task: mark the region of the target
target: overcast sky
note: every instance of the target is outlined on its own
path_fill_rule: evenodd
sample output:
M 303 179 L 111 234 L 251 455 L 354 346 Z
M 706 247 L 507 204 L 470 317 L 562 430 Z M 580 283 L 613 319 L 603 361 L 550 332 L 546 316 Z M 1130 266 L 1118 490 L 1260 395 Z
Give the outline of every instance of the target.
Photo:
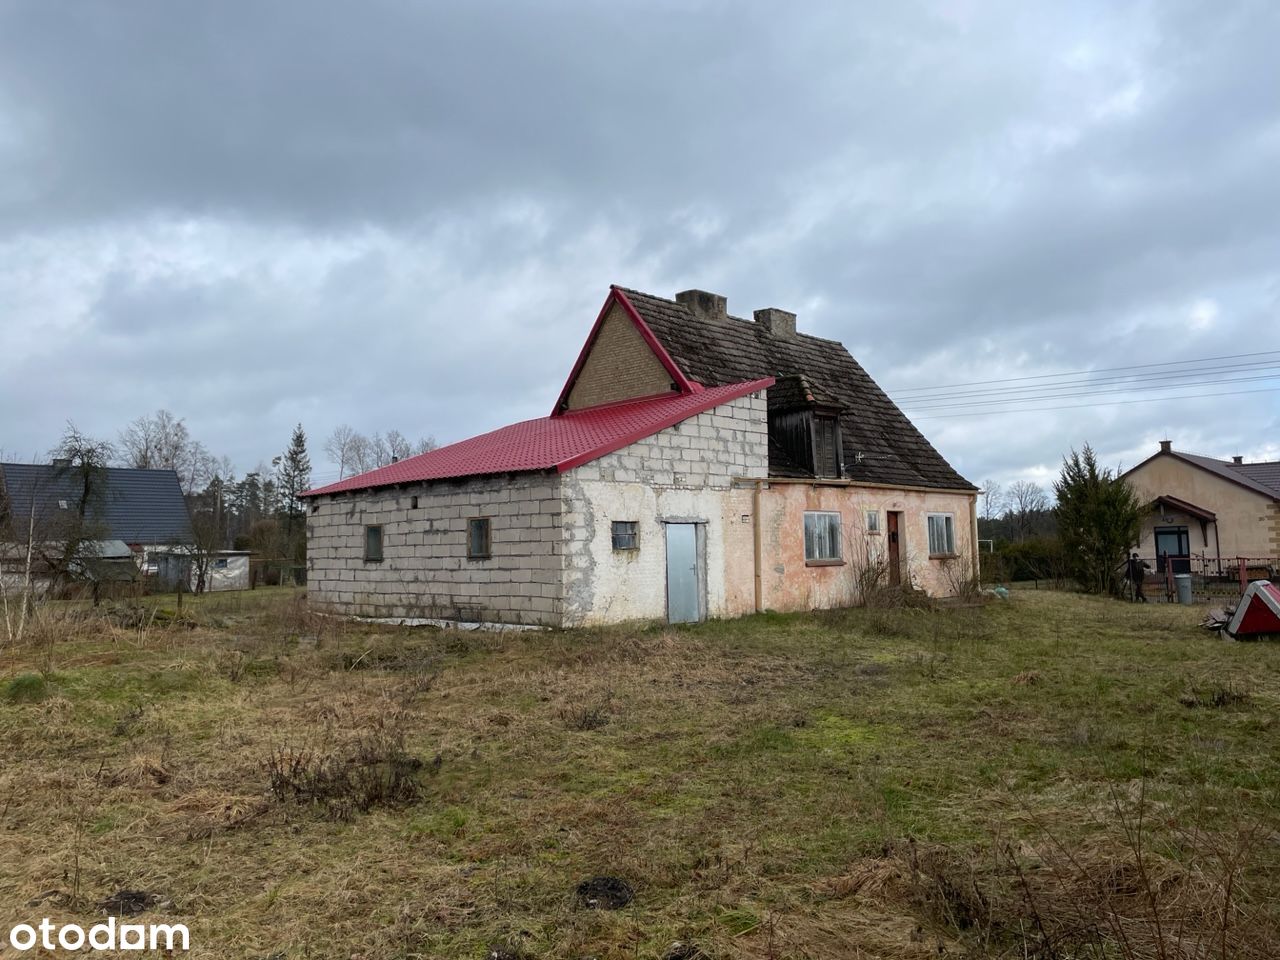
M 411 0 L 73 3 L 0 0 L 0 451 L 23 460 L 48 451 L 67 421 L 108 438 L 135 417 L 166 407 L 243 472 L 284 449 L 295 421 L 309 432 L 317 481 L 336 475 L 319 448 L 336 424 L 454 440 L 548 411 L 612 282 L 669 296 L 691 286 L 723 293 L 738 316 L 765 305 L 796 310 L 801 330 L 840 339 L 889 391 L 1280 349 L 1280 3 L 1090 3 L 966 2 L 795 4 L 732 2 L 430 3 Z M 1109 463 L 1134 464 L 1167 435 L 1179 447 L 1216 456 L 1280 457 L 1280 391 L 1074 409 L 917 419 L 920 428 L 968 479 L 1052 479 L 1066 450 L 1090 441 Z M 1280 388 L 1280 379 L 1252 380 L 1216 388 L 1217 392 Z

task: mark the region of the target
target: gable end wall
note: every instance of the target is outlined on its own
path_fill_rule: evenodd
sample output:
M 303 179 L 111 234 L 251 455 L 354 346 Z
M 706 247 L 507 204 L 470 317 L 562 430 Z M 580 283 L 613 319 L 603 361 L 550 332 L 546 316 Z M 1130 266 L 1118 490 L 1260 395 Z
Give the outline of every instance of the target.
M 607 314 L 567 399 L 567 408 L 572 410 L 634 398 L 671 392 L 672 377 L 652 350 L 621 305 L 615 302 Z
M 1243 557 L 1257 558 L 1277 556 L 1280 549 L 1280 503 L 1171 455 L 1157 455 L 1125 476 L 1143 501 L 1149 502 L 1161 495 L 1169 495 L 1217 514 L 1217 540 L 1213 523 L 1208 524 L 1207 544 L 1203 544 L 1199 521 L 1187 520 L 1192 552 L 1214 555 L 1220 547 L 1222 558 Z M 1147 556 L 1154 556 L 1154 527 L 1164 525 L 1160 514 L 1148 512 L 1144 518 L 1139 551 Z

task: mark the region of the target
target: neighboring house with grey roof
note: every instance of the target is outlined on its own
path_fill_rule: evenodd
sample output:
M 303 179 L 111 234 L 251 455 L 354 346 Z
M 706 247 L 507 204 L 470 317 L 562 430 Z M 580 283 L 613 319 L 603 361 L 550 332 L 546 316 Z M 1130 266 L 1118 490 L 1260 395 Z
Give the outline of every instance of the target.
M 1245 462 L 1241 456 L 1225 460 L 1174 450 L 1171 441 L 1161 441 L 1158 451 L 1123 475 L 1149 505 L 1142 529 L 1139 553 L 1157 558 L 1157 567 L 1162 573 L 1167 556 L 1176 573 L 1192 568 L 1194 558 L 1202 558 L 1210 570 L 1230 572 L 1238 558 L 1269 562 L 1269 566 L 1280 567 L 1280 461 Z
M 667 299 L 613 286 L 549 416 L 507 427 L 308 492 L 308 596 L 335 611 L 371 616 L 455 619 L 563 626 L 659 617 L 678 622 L 767 610 L 798 610 L 852 605 L 873 577 L 947 596 L 976 573 L 976 490 L 935 450 L 840 343 L 798 332 L 794 313 L 766 308 L 747 321 L 728 315 L 725 297 L 694 290 Z
M 12 568 L 20 551 L 15 552 L 14 544 L 25 544 L 29 532 L 42 544 L 55 545 L 69 541 L 85 541 L 76 549 L 78 561 L 67 566 L 69 571 L 85 570 L 91 579 L 106 559 L 119 560 L 123 544 L 139 564 L 149 548 L 187 546 L 194 543 L 190 514 L 174 470 L 150 470 L 108 467 L 95 471 L 91 493 L 86 496 L 81 472 L 60 461 L 49 464 L 0 463 L 0 543 L 8 544 L 6 565 Z

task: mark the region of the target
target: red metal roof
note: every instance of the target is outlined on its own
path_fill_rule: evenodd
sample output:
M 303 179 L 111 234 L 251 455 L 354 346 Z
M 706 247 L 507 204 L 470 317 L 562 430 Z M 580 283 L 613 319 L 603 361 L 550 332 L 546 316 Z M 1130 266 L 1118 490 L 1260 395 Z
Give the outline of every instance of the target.
M 417 482 L 491 474 L 553 470 L 563 472 L 612 452 L 712 408 L 773 385 L 773 377 L 686 393 L 609 404 L 518 423 L 306 492 L 305 497 Z

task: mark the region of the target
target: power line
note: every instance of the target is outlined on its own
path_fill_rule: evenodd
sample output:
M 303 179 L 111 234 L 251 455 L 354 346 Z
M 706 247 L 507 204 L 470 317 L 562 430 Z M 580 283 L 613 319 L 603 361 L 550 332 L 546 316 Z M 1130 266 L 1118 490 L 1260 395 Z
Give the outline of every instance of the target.
M 1123 401 L 1113 401 L 1048 407 L 1016 408 L 1000 410 L 986 410 L 955 414 L 933 414 L 911 419 L 922 420 L 980 417 L 995 415 L 1007 415 L 1031 412 L 1043 412 L 1104 407 L 1185 399 L 1203 399 L 1230 396 L 1280 392 L 1280 387 L 1251 390 L 1193 394 L 1168 397 L 1154 397 Z
M 1280 369 L 1280 363 L 1272 361 L 1255 361 L 1245 363 L 1203 367 L 1180 371 L 1137 374 L 1053 383 L 1040 383 L 1029 385 L 954 392 L 938 392 L 931 395 L 920 394 L 903 398 L 903 403 L 928 402 L 957 398 L 994 396 L 998 394 L 1010 394 L 1071 388 L 1082 388 L 1126 383 L 1140 385 L 1162 380 L 1178 380 L 1194 382 L 1194 378 L 1233 372 L 1259 372 L 1265 370 Z
M 1166 362 L 1072 371 L 1059 373 L 966 382 L 917 388 L 907 388 L 900 391 L 889 391 L 892 395 L 897 395 L 993 384 L 1002 384 L 1050 379 L 1071 376 L 1079 376 L 1097 373 L 1110 373 L 1231 360 L 1249 359 L 1275 355 L 1280 355 L 1280 350 L 1273 350 L 1234 355 L 1227 355 Z
M 1008 397 L 978 400 L 963 400 L 925 401 L 919 404 L 907 401 L 906 405 L 907 409 L 924 411 L 1023 403 L 1057 399 L 1067 399 L 1092 396 L 1121 395 L 1137 392 L 1135 387 L 1122 387 L 1092 391 L 1070 391 L 1063 393 L 1021 397 Z M 1227 378 L 1223 378 L 1211 385 L 1247 382 L 1269 381 L 1280 378 L 1280 372 L 1258 376 Z M 1143 386 L 1142 391 L 1152 391 L 1176 389 L 1200 385 L 1193 382 L 1180 382 L 1168 384 L 1155 384 Z

